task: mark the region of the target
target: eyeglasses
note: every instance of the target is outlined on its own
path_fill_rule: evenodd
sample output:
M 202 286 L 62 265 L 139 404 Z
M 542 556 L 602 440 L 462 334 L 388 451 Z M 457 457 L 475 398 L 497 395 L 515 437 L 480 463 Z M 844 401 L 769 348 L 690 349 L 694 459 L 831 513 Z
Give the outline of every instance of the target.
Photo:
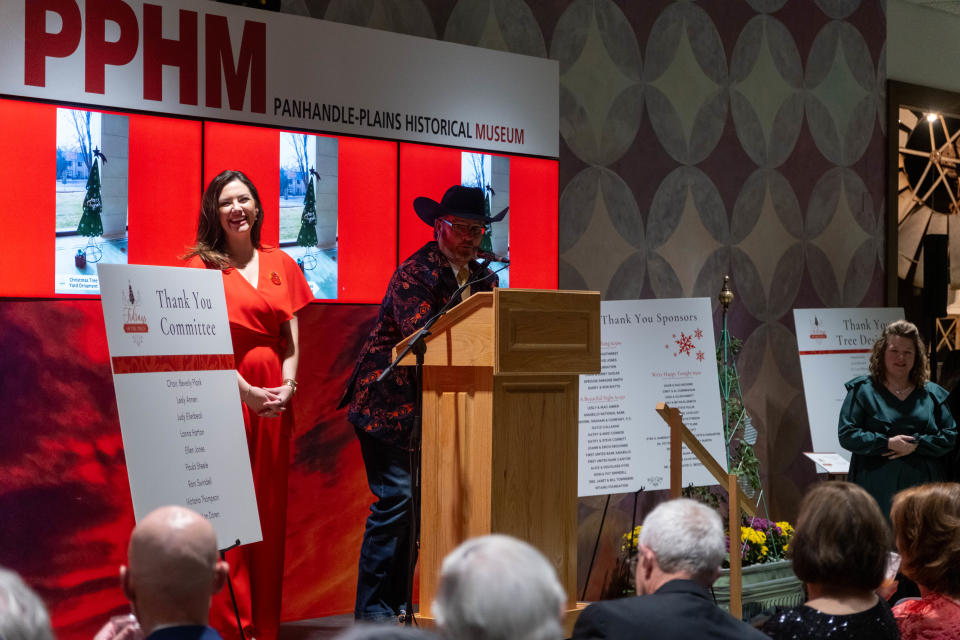
M 484 235 L 485 231 L 485 227 L 481 225 L 472 225 L 452 222 L 442 217 L 440 221 L 446 224 L 459 234 L 464 236 L 477 237 Z

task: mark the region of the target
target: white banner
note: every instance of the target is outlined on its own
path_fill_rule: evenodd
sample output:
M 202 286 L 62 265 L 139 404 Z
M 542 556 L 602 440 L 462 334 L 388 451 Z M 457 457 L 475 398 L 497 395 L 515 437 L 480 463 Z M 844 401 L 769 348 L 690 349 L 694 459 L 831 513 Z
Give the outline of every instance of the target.
M 603 301 L 601 311 L 602 373 L 580 376 L 580 404 L 578 494 L 582 496 L 632 492 L 642 489 L 649 491 L 669 488 L 669 427 L 655 411 L 659 401 L 681 410 L 685 424 L 722 466 L 726 466 L 711 300 L 707 298 L 621 301 Z M 683 463 L 683 485 L 715 485 L 715 480 L 684 446 Z
M 818 453 L 838 453 L 848 460 L 851 454 L 840 446 L 837 433 L 840 409 L 846 395 L 845 382 L 855 377 L 869 374 L 869 358 L 874 344 L 888 323 L 904 318 L 903 308 L 849 308 L 845 309 L 794 309 L 794 317 L 804 391 L 813 449 Z
M 221 274 L 217 271 L 168 267 L 103 264 L 99 266 L 100 290 L 128 474 L 135 516 L 138 520 L 157 507 L 174 504 L 188 507 L 209 518 L 216 531 L 220 548 L 262 540 L 249 460 Z
M 54 3 L 4 0 L 0 5 L 0 94 L 90 105 L 426 143 L 557 158 L 559 122 L 559 69 L 556 61 L 307 18 L 209 2 L 197 3 L 186 0 L 117 0 L 107 3 L 66 0 Z

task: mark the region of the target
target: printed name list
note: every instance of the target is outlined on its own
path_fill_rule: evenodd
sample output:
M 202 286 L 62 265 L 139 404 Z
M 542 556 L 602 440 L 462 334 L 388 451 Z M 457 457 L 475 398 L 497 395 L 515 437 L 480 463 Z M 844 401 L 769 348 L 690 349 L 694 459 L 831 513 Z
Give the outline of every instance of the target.
M 669 488 L 669 428 L 655 411 L 656 403 L 663 402 L 682 411 L 685 424 L 718 460 L 724 460 L 720 404 L 710 301 L 706 299 L 683 299 L 679 300 L 611 301 L 602 303 L 601 328 L 602 334 L 601 373 L 580 376 L 579 495 L 584 496 Z M 713 484 L 713 479 L 691 453 L 684 448 L 684 484 Z

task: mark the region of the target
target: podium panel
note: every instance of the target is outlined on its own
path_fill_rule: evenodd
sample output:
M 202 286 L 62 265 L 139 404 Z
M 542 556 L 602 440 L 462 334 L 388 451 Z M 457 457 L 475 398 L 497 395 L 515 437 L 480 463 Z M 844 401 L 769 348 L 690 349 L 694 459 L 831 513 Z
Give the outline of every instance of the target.
M 492 533 L 508 534 L 533 544 L 554 564 L 572 609 L 576 599 L 576 568 L 577 470 L 579 374 L 600 372 L 600 295 L 595 292 L 576 292 L 497 289 L 492 293 L 474 294 L 436 323 L 428 339 L 423 372 L 421 495 L 420 617 L 429 622 L 443 558 L 465 539 Z M 405 346 L 406 340 L 395 347 L 395 354 Z M 410 356 L 402 364 L 414 364 Z
M 599 295 L 594 292 L 556 291 L 545 297 L 546 292 L 531 290 L 497 290 L 494 306 L 497 348 L 497 373 L 513 372 L 554 374 L 600 372 L 600 320 Z
M 420 587 L 420 615 L 428 618 L 443 558 L 463 540 L 491 532 L 491 483 L 492 442 L 488 425 L 492 424 L 492 376 L 489 368 L 453 367 L 424 367 L 421 512 Z
M 573 375 L 545 377 L 541 375 L 519 376 L 494 377 L 492 447 L 491 532 L 508 534 L 527 541 L 539 549 L 554 565 L 571 604 L 576 600 L 577 477 L 578 377 Z

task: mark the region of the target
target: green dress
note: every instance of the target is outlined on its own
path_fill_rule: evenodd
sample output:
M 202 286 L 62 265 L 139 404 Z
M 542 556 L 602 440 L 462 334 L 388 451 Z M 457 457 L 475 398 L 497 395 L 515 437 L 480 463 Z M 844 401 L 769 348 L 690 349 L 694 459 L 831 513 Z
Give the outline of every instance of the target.
M 903 489 L 928 482 L 944 481 L 947 477 L 945 456 L 951 452 L 956 438 L 956 424 L 945 402 L 949 393 L 937 384 L 928 381 L 922 388 L 916 388 L 902 401 L 887 390 L 883 384 L 874 382 L 870 376 L 860 376 L 845 383 L 847 394 L 840 413 L 838 432 L 840 445 L 852 452 L 849 474 L 849 479 L 869 492 L 877 501 L 882 511 L 888 519 L 893 495 Z M 892 460 L 882 456 L 888 449 L 887 439 L 897 435 L 910 435 L 916 438 L 917 448 L 912 454 Z

